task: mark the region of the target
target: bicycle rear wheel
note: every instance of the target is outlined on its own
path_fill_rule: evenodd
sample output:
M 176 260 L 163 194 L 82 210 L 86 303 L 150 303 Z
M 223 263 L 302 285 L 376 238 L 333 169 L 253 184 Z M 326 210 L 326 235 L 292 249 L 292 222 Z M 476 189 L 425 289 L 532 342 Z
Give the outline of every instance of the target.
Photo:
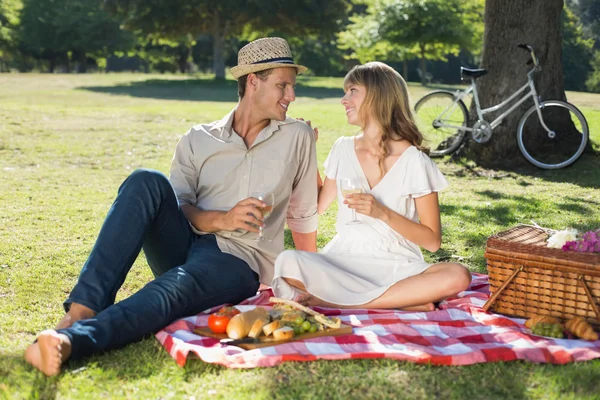
M 572 104 L 556 100 L 542 102 L 539 109 L 545 125 L 551 131 L 549 132 L 544 128 L 539 119 L 536 106 L 534 106 L 523 115 L 517 131 L 517 138 L 519 149 L 528 161 L 539 168 L 548 169 L 559 169 L 570 165 L 578 159 L 585 149 L 589 135 L 588 124 L 582 113 Z
M 431 149 L 430 156 L 442 156 L 451 153 L 457 149 L 464 138 L 465 132 L 461 127 L 466 127 L 468 120 L 468 112 L 465 105 L 461 100 L 455 101 L 456 98 L 454 93 L 446 91 L 435 91 L 426 95 L 417 102 L 415 106 L 415 116 L 417 125 L 420 131 L 424 136 L 425 145 Z

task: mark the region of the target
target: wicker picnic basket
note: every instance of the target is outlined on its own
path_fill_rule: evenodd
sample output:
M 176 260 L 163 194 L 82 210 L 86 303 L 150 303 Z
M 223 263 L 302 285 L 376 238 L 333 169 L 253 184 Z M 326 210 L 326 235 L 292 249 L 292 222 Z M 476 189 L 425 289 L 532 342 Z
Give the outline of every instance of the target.
M 485 310 L 491 309 L 498 313 L 525 318 L 529 318 L 535 315 L 547 315 L 565 319 L 575 316 L 582 316 L 597 329 L 600 328 L 600 255 L 592 253 L 565 252 L 561 250 L 546 247 L 546 242 L 549 236 L 543 228 L 525 225 L 521 225 L 494 235 L 488 238 L 485 253 L 489 278 L 491 296 L 484 306 Z

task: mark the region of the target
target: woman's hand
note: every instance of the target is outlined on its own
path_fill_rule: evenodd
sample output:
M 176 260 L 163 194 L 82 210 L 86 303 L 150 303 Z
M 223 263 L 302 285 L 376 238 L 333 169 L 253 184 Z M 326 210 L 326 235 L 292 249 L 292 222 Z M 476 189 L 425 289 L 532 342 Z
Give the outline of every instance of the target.
M 319 131 L 317 127 L 315 127 L 313 128 L 310 120 L 306 120 L 306 121 L 302 118 L 297 118 L 297 120 L 304 121 L 308 126 L 312 128 L 315 134 L 315 141 L 319 140 L 318 139 Z
M 384 206 L 376 200 L 372 194 L 360 193 L 362 194 L 352 194 L 347 196 L 344 202 L 351 209 L 355 209 L 357 213 L 369 216 L 381 220 L 386 221 L 388 217 L 389 208 Z

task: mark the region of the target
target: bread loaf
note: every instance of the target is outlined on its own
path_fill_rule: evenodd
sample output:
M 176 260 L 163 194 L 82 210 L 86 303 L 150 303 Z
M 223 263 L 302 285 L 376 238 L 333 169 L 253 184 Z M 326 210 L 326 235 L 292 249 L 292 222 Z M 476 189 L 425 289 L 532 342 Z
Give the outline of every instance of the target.
M 294 329 L 288 326 L 284 326 L 284 327 L 276 329 L 277 330 L 273 331 L 273 336 L 275 340 L 283 340 L 292 339 L 294 336 Z
M 248 334 L 248 337 L 255 338 L 257 338 L 263 330 L 263 327 L 268 324 L 269 324 L 270 321 L 267 316 L 267 318 L 260 318 L 256 320 L 255 321 L 250 330 Z
M 537 324 L 539 323 L 554 324 L 560 324 L 561 322 L 559 319 L 554 317 L 550 316 L 537 315 L 529 319 L 525 322 L 525 327 L 531 329 Z
M 234 339 L 246 338 L 257 320 L 267 320 L 268 323 L 269 315 L 268 310 L 262 307 L 256 307 L 255 309 L 238 314 L 233 317 L 228 324 L 226 332 L 228 337 Z M 263 324 L 260 329 L 264 326 Z
M 263 327 L 263 333 L 267 336 L 271 335 L 274 331 L 280 327 L 280 321 L 278 320 L 276 320 L 268 324 Z
M 580 338 L 586 340 L 594 341 L 598 340 L 598 334 L 593 330 L 592 326 L 588 324 L 586 320 L 582 317 L 576 316 L 571 319 L 567 322 L 565 326 L 568 331 Z

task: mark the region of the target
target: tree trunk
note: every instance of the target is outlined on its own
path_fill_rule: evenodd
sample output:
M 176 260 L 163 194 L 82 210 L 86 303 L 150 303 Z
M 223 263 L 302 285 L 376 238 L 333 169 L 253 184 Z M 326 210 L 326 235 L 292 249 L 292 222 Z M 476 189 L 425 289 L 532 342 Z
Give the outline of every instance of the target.
M 81 51 L 79 50 L 77 51 L 73 51 L 72 55 L 73 61 L 74 61 L 76 66 L 75 69 L 77 73 L 86 73 L 87 71 L 87 57 L 85 51 Z
M 486 0 L 485 14 L 484 46 L 481 67 L 488 70 L 488 75 L 477 80 L 480 103 L 482 108 L 487 108 L 500 103 L 527 82 L 527 73 L 531 66 L 525 65 L 530 57 L 527 51 L 517 48 L 517 44 L 524 43 L 532 46 L 543 69 L 533 77 L 538 93 L 542 100 L 549 99 L 565 100 L 563 77 L 560 22 L 560 17 L 563 7 L 563 0 Z M 518 149 L 516 138 L 517 127 L 523 113 L 533 105 L 533 100 L 528 100 L 504 119 L 503 123 L 495 129 L 489 142 L 480 144 L 470 141 L 466 153 L 479 164 L 486 167 L 511 167 L 525 162 Z M 507 109 L 505 108 L 497 112 L 485 115 L 486 120 L 490 122 Z M 477 120 L 473 103 L 470 116 L 473 121 Z
M 219 15 L 214 18 L 213 29 L 213 70 L 215 74 L 215 79 L 225 79 L 224 45 L 225 39 L 225 32 L 226 28 L 223 25 Z
M 189 67 L 189 61 L 191 58 L 191 52 L 192 50 L 190 45 L 186 44 L 181 44 L 180 47 L 178 57 L 178 64 L 180 73 L 184 73 L 189 72 L 190 68 Z
M 420 76 L 421 78 L 421 82 L 424 87 L 427 83 L 426 78 L 426 67 L 425 50 L 425 46 L 421 44 L 420 49 L 420 56 L 421 54 L 420 62 L 420 66 L 421 72 Z
M 403 78 L 406 80 L 408 80 L 408 60 L 404 59 L 403 62 Z

